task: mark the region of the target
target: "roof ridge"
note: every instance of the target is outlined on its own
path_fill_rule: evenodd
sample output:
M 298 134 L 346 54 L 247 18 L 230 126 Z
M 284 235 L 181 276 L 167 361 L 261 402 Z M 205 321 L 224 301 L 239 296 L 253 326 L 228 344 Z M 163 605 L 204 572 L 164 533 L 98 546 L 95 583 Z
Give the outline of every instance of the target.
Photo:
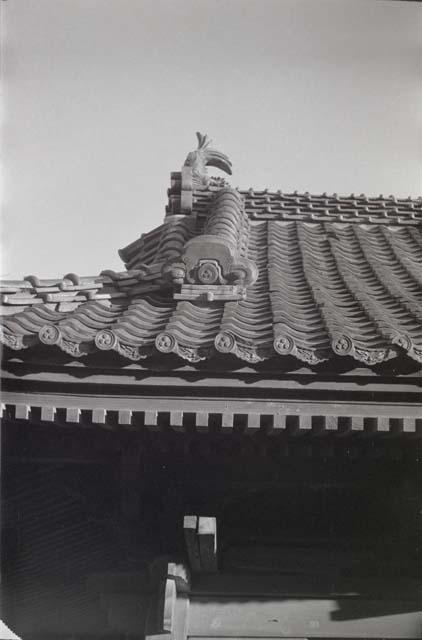
M 238 191 L 243 194 L 254 195 L 290 196 L 307 197 L 312 199 L 317 198 L 321 198 L 350 199 L 363 199 L 367 201 L 380 201 L 403 202 L 418 202 L 422 203 L 422 196 L 411 197 L 413 196 L 400 197 L 393 194 L 386 195 L 382 194 L 376 195 L 368 195 L 364 193 L 357 194 L 353 192 L 349 194 L 333 192 L 312 193 L 308 191 L 294 190 L 293 191 L 289 190 L 285 191 L 281 189 L 269 189 L 271 188 L 256 189 L 252 187 L 244 188 L 237 187 Z

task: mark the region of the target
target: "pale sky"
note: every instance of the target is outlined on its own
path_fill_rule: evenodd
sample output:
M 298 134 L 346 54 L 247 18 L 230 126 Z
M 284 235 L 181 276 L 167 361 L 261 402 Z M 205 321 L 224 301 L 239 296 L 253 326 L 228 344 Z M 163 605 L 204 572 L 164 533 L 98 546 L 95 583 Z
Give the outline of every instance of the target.
M 411 195 L 422 195 L 422 3 L 366 0 L 9 0 L 1 3 L 3 38 L 3 170 L 4 196 L 2 277 L 19 278 L 29 274 L 52 278 L 70 272 L 91 276 L 106 268 L 123 269 L 117 250 L 163 221 L 171 170 L 179 171 L 188 152 L 196 146 L 195 130 L 210 134 L 217 148 L 229 154 L 234 166 L 232 186 L 323 192 Z

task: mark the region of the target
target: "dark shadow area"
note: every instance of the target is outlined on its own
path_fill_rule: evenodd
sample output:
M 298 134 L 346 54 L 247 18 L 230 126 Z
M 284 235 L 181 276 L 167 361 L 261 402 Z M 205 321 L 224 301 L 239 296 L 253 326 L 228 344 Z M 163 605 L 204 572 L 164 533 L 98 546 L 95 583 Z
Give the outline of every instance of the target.
M 414 591 L 422 575 L 421 512 L 422 461 L 413 444 L 387 438 L 353 437 L 347 439 L 331 436 L 315 441 L 310 438 L 274 438 L 269 448 L 262 432 L 245 438 L 240 420 L 231 435 L 221 434 L 217 421 L 207 436 L 188 429 L 180 434 L 162 424 L 162 431 L 129 432 L 103 429 L 4 421 L 3 430 L 2 490 L 3 494 L 2 542 L 3 582 L 3 619 L 24 640 L 83 638 L 142 638 L 151 590 L 147 565 L 156 557 L 183 558 L 185 553 L 182 523 L 184 514 L 216 515 L 218 524 L 219 573 L 215 579 L 225 578 L 204 597 L 213 602 L 302 599 L 331 599 L 337 601 L 331 620 L 346 621 L 403 614 L 421 610 L 420 590 Z M 204 590 L 203 577 L 194 577 L 193 589 Z M 401 452 L 394 460 L 391 456 L 391 447 Z
M 243 371 L 251 374 L 256 373 L 262 378 L 263 373 L 269 377 L 298 372 L 321 378 L 342 375 L 353 375 L 357 371 L 362 375 L 376 376 L 385 379 L 395 379 L 399 376 L 421 376 L 421 364 L 409 357 L 404 353 L 394 359 L 370 366 L 357 362 L 354 358 L 347 356 L 335 356 L 317 365 L 310 365 L 292 356 L 276 356 L 254 364 L 243 362 L 233 355 L 216 354 L 202 361 L 190 363 L 175 354 L 154 354 L 134 363 L 113 351 L 102 352 L 96 351 L 77 359 L 65 353 L 57 347 L 45 348 L 45 344 L 27 348 L 24 358 L 17 352 L 5 346 L 3 367 L 7 372 L 9 361 L 12 365 L 21 362 L 21 376 L 39 366 L 40 371 L 63 371 L 63 365 L 72 365 L 72 373 L 83 378 L 97 370 L 110 374 L 127 371 L 134 375 L 142 376 L 165 372 L 210 375 L 224 376 L 228 373 L 242 374 Z

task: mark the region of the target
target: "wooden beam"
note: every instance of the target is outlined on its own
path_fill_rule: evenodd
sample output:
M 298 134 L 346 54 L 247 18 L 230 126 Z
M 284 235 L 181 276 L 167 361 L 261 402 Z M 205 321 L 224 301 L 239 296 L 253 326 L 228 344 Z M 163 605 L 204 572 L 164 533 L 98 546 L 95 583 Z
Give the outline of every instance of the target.
M 324 430 L 328 432 L 334 432 L 338 430 L 338 420 L 337 416 L 325 416 L 325 419 Z
M 217 525 L 215 517 L 204 517 L 200 516 L 198 524 L 198 531 L 199 547 L 202 571 L 207 572 L 217 572 Z
M 233 427 L 233 421 L 234 417 L 233 413 L 223 411 L 222 416 L 222 428 L 225 429 L 232 429 Z
M 170 424 L 175 431 L 187 432 L 194 421 L 197 431 L 209 431 L 210 416 L 218 416 L 221 421 L 221 432 L 231 434 L 237 424 L 253 433 L 257 431 L 277 433 L 283 432 L 290 436 L 308 434 L 314 437 L 330 433 L 342 436 L 347 436 L 359 433 L 367 437 L 383 437 L 388 434 L 422 438 L 422 420 L 420 410 L 420 403 L 366 402 L 344 400 L 334 403 L 324 400 L 313 401 L 248 399 L 247 406 L 242 398 L 206 398 L 134 396 L 102 396 L 99 408 L 99 398 L 91 395 L 20 393 L 4 391 L 2 398 L 9 413 L 11 407 L 15 407 L 14 418 L 21 420 L 37 420 L 41 408 L 41 421 L 53 422 L 64 413 L 66 421 L 71 424 L 79 424 L 83 415 L 83 426 L 101 425 L 107 428 L 108 424 L 125 428 L 160 430 L 161 418 L 170 415 Z
M 160 580 L 157 591 L 152 595 L 145 624 L 145 638 L 149 640 L 159 639 L 162 640 L 171 640 L 174 615 L 177 594 L 174 580 L 168 579 Z
M 189 637 L 204 640 L 218 637 L 233 638 L 310 638 L 314 637 L 345 638 L 379 638 L 392 639 L 419 638 L 421 631 L 421 601 L 403 602 L 398 599 L 384 600 L 357 597 L 335 598 L 294 598 L 290 597 L 266 599 L 248 597 L 244 599 L 237 597 L 235 607 L 232 599 L 222 595 L 214 599 L 191 596 L 189 615 Z
M 209 413 L 207 412 L 197 412 L 195 415 L 195 419 L 196 427 L 199 431 L 203 430 L 207 431 L 208 430 L 209 422 Z
M 183 565 L 172 562 L 168 562 L 163 558 L 159 558 L 151 564 L 150 573 L 155 585 L 155 592 L 152 596 L 145 627 L 145 637 L 149 640 L 185 640 L 187 636 L 190 580 L 189 570 Z
M 92 422 L 94 423 L 101 424 L 105 424 L 106 418 L 106 410 L 104 409 L 93 409 L 92 412 Z
M 250 413 L 248 414 L 247 415 L 247 427 L 248 431 L 255 431 L 260 429 L 261 415 L 261 414 L 254 413 Z
M 185 515 L 183 524 L 184 528 L 184 534 L 187 553 L 190 567 L 193 572 L 199 572 L 201 569 L 201 564 L 199 548 L 199 544 L 197 536 L 198 521 L 198 517 L 193 515 Z
M 157 427 L 158 421 L 157 411 L 153 410 L 149 410 L 144 412 L 144 422 L 145 426 L 150 427 Z
M 176 585 L 178 593 L 188 593 L 190 589 L 191 583 L 190 573 L 187 566 L 179 563 L 169 562 L 167 565 L 167 576 L 175 580 Z
M 173 625 L 174 614 L 176 602 L 176 585 L 174 580 L 168 578 L 163 582 L 162 587 L 162 597 L 163 599 L 161 604 L 163 613 L 163 622 L 162 627 L 165 632 L 169 632 L 171 633 Z
M 273 429 L 276 430 L 285 430 L 286 428 L 286 415 L 278 413 L 276 413 L 273 418 Z
M 118 421 L 119 425 L 131 425 L 132 421 L 132 412 L 131 410 L 123 409 L 124 410 L 119 410 L 118 415 Z
M 389 417 L 384 416 L 383 418 L 382 416 L 377 418 L 377 430 L 378 432 L 382 432 L 384 433 L 389 431 L 390 429 L 390 421 Z
M 301 433 L 306 432 L 310 432 L 312 428 L 312 416 L 310 415 L 300 415 L 299 418 L 299 430 Z
M 81 414 L 81 410 L 79 408 L 75 407 L 70 407 L 66 409 L 66 422 L 75 423 L 79 423 Z
M 41 421 L 46 421 L 50 422 L 54 421 L 55 416 L 56 412 L 56 408 L 53 406 L 42 406 L 41 409 Z
M 418 419 L 410 418 L 404 418 L 403 421 L 402 427 L 402 431 L 406 433 L 416 433 L 418 429 L 418 427 L 422 427 L 422 420 Z
M 19 420 L 21 419 L 26 421 L 29 417 L 30 411 L 31 409 L 29 405 L 25 404 L 17 404 L 15 407 L 15 419 Z
M 181 409 L 176 411 L 171 411 L 170 414 L 170 424 L 174 431 L 184 431 L 183 424 L 184 413 Z

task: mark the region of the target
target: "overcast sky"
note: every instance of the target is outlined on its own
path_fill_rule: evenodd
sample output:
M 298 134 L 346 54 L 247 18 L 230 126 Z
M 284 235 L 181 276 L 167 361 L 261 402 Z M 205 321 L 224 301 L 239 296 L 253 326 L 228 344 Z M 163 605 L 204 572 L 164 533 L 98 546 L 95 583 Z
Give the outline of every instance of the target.
M 3 278 L 22 277 L 31 273 L 44 277 L 61 276 L 69 271 L 92 276 L 105 268 L 122 268 L 116 250 L 162 222 L 171 171 L 180 170 L 187 153 L 196 146 L 195 130 L 209 133 L 217 147 L 228 154 L 234 163 L 233 186 L 321 192 L 418 195 L 422 194 L 422 3 L 366 0 L 10 0 L 2 2 L 4 119 L 3 136 L 4 175 Z

